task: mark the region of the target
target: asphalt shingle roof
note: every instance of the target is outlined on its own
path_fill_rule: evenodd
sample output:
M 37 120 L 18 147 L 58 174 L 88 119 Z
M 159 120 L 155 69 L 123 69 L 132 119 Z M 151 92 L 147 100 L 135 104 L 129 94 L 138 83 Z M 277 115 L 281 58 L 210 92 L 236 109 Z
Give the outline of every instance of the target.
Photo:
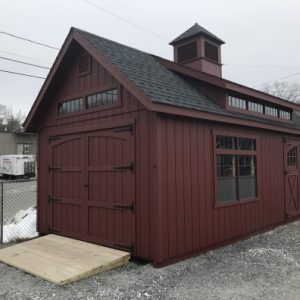
M 163 66 L 154 56 L 136 49 L 114 42 L 80 30 L 80 34 L 87 40 L 113 64 L 122 72 L 141 90 L 154 102 L 162 103 L 177 106 L 196 109 L 211 112 L 221 112 L 222 110 L 214 101 L 210 99 L 190 84 L 179 75 Z
M 89 43 L 103 55 L 125 75 L 130 80 L 154 102 L 175 106 L 198 110 L 247 120 L 251 120 L 267 124 L 275 125 L 288 128 L 296 128 L 300 129 L 300 113 L 294 111 L 293 116 L 293 121 L 291 124 L 259 117 L 228 111 L 219 106 L 215 101 L 211 99 L 202 92 L 198 81 L 175 72 L 167 68 L 158 61 L 155 56 L 139 50 L 121 44 L 95 35 L 82 30 L 76 29 Z
M 201 26 L 197 23 L 195 23 L 195 24 L 171 42 L 170 41 L 170 45 L 173 45 L 179 42 L 198 35 L 204 35 L 211 38 L 217 42 L 221 44 L 222 44 L 226 43 L 223 41 L 215 35 L 210 32 Z

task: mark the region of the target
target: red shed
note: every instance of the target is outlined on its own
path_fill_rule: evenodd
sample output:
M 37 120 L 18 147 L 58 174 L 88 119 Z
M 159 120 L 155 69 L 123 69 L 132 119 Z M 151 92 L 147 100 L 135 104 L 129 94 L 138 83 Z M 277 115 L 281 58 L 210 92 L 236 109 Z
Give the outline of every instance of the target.
M 72 28 L 25 122 L 26 132 L 38 132 L 38 231 L 42 234 L 54 233 L 116 248 L 130 250 L 134 256 L 162 265 L 275 226 L 300 215 L 299 167 L 300 115 L 300 106 L 222 78 L 221 46 L 224 42 L 201 26 L 196 24 L 170 43 L 174 48 L 174 62 L 137 50 L 78 29 Z

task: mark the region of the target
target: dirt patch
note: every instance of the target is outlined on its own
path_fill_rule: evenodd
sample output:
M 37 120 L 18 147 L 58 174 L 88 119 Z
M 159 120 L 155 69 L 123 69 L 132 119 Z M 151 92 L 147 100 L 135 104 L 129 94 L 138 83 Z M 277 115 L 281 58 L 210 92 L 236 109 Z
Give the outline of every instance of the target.
M 107 273 L 102 273 L 63 287 L 59 287 L 0 263 L 0 299 L 48 299 L 52 298 L 59 299 L 265 299 L 300 299 L 300 220 L 277 228 L 272 231 L 263 234 L 176 264 L 160 269 L 155 269 L 149 264 L 143 265 L 132 262 L 126 266 Z

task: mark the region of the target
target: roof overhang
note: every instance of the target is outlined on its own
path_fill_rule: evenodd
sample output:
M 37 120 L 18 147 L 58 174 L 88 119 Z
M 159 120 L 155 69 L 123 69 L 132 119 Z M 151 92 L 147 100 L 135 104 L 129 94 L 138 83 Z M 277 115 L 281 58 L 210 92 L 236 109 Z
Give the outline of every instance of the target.
M 300 105 L 295 103 L 289 102 L 285 100 L 271 95 L 234 82 L 215 76 L 202 72 L 196 70 L 185 66 L 181 64 L 178 64 L 168 60 L 158 57 L 156 57 L 161 63 L 171 70 L 179 73 L 199 80 L 224 89 L 235 92 L 240 93 L 252 97 L 275 104 L 281 106 L 287 107 L 291 109 L 300 110 Z
M 255 121 L 249 120 L 244 119 L 246 118 L 235 116 L 227 116 L 214 113 L 196 110 L 185 108 L 172 106 L 164 104 L 160 104 L 156 103 L 153 108 L 153 111 L 160 113 L 166 114 L 170 114 L 176 116 L 186 117 L 198 119 L 208 121 L 217 122 L 229 125 L 243 126 L 248 127 L 259 129 L 274 131 L 283 133 L 287 134 L 300 135 L 300 131 L 298 129 L 294 129 L 286 127 L 273 125 Z

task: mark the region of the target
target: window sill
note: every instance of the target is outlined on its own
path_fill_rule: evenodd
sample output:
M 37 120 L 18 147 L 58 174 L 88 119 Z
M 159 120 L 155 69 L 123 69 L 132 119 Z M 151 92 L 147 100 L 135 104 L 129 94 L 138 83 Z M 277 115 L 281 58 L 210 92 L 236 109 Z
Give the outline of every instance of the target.
M 259 198 L 247 198 L 249 199 L 242 200 L 231 202 L 221 203 L 223 202 L 215 202 L 214 207 L 215 208 L 220 208 L 234 206 L 238 205 L 242 205 L 251 203 L 259 201 Z

